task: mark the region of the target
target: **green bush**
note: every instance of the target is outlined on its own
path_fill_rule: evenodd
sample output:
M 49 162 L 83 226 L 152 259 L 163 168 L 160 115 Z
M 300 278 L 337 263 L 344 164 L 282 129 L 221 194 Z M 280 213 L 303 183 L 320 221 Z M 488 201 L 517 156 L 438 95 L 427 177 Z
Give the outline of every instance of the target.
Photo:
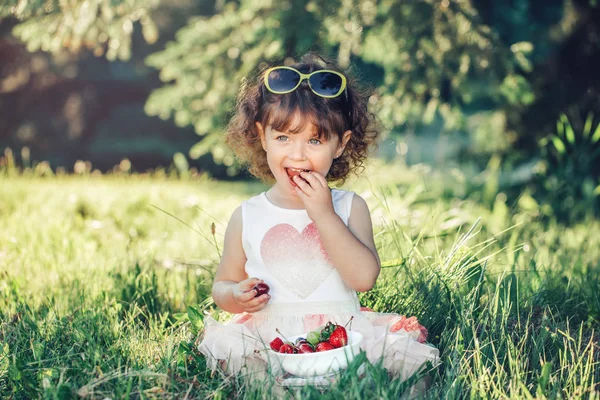
M 550 203 L 557 217 L 569 220 L 578 219 L 590 213 L 597 215 L 600 210 L 600 123 L 594 121 L 594 115 L 590 112 L 583 124 L 575 124 L 563 113 L 557 121 L 556 131 L 544 138 L 539 143 L 542 157 L 535 182 L 538 189 L 537 197 L 544 201 Z

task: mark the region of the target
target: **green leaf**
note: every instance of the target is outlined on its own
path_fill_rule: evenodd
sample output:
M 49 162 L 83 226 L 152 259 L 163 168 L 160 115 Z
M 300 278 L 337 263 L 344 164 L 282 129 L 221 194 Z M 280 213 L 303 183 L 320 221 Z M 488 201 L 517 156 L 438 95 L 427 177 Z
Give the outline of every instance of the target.
M 197 159 L 203 155 L 209 153 L 212 149 L 222 138 L 218 135 L 212 135 L 208 134 L 201 141 L 196 144 L 190 149 L 189 154 L 190 158 Z
M 557 129 L 556 129 L 559 136 L 563 136 L 564 138 L 564 119 L 563 121 L 564 114 L 560 116 L 559 120 L 557 120 Z
M 5 376 L 5 374 L 7 374 L 10 363 L 9 361 L 10 359 L 10 352 L 9 343 L 5 342 L 0 350 L 0 376 Z
M 525 210 L 530 211 L 537 210 L 539 207 L 539 205 L 535 199 L 528 194 L 524 194 L 519 198 L 518 203 L 519 207 L 520 207 Z
M 188 177 L 189 173 L 189 164 L 186 158 L 182 153 L 178 152 L 174 154 L 173 158 L 173 162 L 179 174 L 182 178 L 187 177 Z
M 563 154 L 566 152 L 566 148 L 563 142 L 559 137 L 554 135 L 554 136 L 551 137 L 552 142 L 554 146 L 559 153 L 559 154 Z
M 147 43 L 152 44 L 156 42 L 159 36 L 158 28 L 153 20 L 149 18 L 145 18 L 141 20 L 142 26 L 142 34 L 144 38 Z
M 36 341 L 37 342 L 31 342 L 30 346 L 31 346 L 32 353 L 35 360 L 38 361 L 40 360 L 44 352 L 45 348 L 44 344 Z
M 539 384 L 543 389 L 545 391 L 550 378 L 550 374 L 552 370 L 552 362 L 545 362 L 542 368 L 542 371 L 539 378 L 538 377 L 538 382 Z
M 567 141 L 571 144 L 574 144 L 575 142 L 575 136 L 573 128 L 568 118 L 565 124 L 565 133 Z
M 599 122 L 596 126 L 595 132 L 594 133 L 591 139 L 591 142 L 594 143 L 598 142 L 600 139 L 600 124 Z
M 189 319 L 188 314 L 186 313 L 175 313 L 171 315 L 178 321 L 188 321 Z
M 514 43 L 510 48 L 512 52 L 517 53 L 527 53 L 527 54 L 532 52 L 534 48 L 533 44 L 530 42 L 517 42 L 519 43 Z
M 198 331 L 199 331 L 204 328 L 203 320 L 203 316 L 196 308 L 192 306 L 188 306 L 187 309 L 187 313 L 190 321 L 193 327 Z
M 591 132 L 593 117 L 592 113 L 589 113 L 584 126 L 583 132 L 583 136 L 584 138 L 588 138 Z

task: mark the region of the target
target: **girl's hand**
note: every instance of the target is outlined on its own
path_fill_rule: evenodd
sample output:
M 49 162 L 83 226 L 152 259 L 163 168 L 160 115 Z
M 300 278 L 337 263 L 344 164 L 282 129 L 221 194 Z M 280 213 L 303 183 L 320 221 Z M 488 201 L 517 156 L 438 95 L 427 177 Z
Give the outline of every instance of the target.
M 269 294 L 264 294 L 255 298 L 257 292 L 254 288 L 255 285 L 264 281 L 257 278 L 250 278 L 240 282 L 233 287 L 233 298 L 237 305 L 242 308 L 246 312 L 251 313 L 259 311 L 266 306 L 271 297 Z
M 314 221 L 321 218 L 335 215 L 330 188 L 324 176 L 316 171 L 303 172 L 294 177 L 294 181 L 297 185 L 296 191 L 301 199 L 310 218 Z

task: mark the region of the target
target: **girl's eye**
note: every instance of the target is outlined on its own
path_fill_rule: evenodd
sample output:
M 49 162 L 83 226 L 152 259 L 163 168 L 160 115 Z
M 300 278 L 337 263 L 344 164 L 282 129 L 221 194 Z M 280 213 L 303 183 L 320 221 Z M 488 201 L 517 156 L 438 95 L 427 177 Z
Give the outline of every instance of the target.
M 321 141 L 319 139 L 313 138 L 311 139 L 310 139 L 309 143 L 315 145 L 321 144 Z
M 276 137 L 277 142 L 278 141 L 280 141 L 284 142 L 288 140 L 288 137 L 286 136 L 282 136 L 284 135 Z

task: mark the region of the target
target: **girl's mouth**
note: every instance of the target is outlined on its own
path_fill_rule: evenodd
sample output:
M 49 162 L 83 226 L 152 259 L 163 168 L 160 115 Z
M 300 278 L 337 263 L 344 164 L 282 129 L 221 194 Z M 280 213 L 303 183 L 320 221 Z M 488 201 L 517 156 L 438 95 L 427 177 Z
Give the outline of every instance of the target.
M 299 176 L 301 172 L 310 172 L 309 170 L 299 169 L 289 168 L 285 168 L 285 170 L 287 174 L 292 186 L 297 187 L 297 185 L 293 178 L 296 176 Z

